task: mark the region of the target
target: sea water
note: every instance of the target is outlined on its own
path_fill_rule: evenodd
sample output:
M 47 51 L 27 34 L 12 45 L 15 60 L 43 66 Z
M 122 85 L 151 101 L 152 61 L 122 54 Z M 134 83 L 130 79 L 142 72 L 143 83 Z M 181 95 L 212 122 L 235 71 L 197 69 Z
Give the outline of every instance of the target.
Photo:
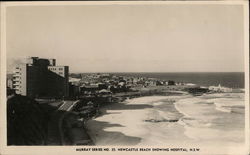
M 217 144 L 226 145 L 237 145 L 244 142 L 244 129 L 245 115 L 244 94 L 240 93 L 224 93 L 220 94 L 208 94 L 198 97 L 192 97 L 177 101 L 175 104 L 176 109 L 184 116 L 180 119 L 179 123 L 185 127 L 185 135 L 192 139 L 196 140 L 202 143 L 213 145 L 219 145 Z

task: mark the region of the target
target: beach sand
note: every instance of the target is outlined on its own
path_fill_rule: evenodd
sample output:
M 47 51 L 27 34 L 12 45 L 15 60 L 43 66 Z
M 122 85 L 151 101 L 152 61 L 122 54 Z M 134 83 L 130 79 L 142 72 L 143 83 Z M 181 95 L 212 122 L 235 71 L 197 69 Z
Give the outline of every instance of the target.
M 116 103 L 104 106 L 101 110 L 103 115 L 87 122 L 87 126 L 89 133 L 93 140 L 96 145 L 159 145 L 163 144 L 167 141 L 172 144 L 175 139 L 180 144 L 179 140 L 186 140 L 187 138 L 184 134 L 184 127 L 176 122 L 168 122 L 166 121 L 177 120 L 183 115 L 177 112 L 174 107 L 173 100 L 187 97 L 185 96 L 151 96 L 149 97 L 144 97 L 131 99 L 120 103 Z M 147 122 L 147 120 L 155 120 L 160 122 Z M 163 112 L 167 109 L 167 113 Z M 186 141 L 181 141 L 184 143 Z
M 228 96 L 212 95 L 204 95 L 200 97 L 196 97 L 184 94 L 186 95 L 172 96 L 151 96 L 129 99 L 119 103 L 115 103 L 103 106 L 101 110 L 103 114 L 99 117 L 88 121 L 86 125 L 90 136 L 96 145 L 101 146 L 125 146 L 178 146 L 183 146 L 188 145 L 201 147 L 222 145 L 229 148 L 233 146 L 242 147 L 244 140 L 244 113 L 232 113 L 218 110 L 215 101 L 221 101 L 226 100 Z M 233 98 L 234 103 L 238 102 L 243 105 L 243 111 L 244 109 L 244 101 L 237 96 L 229 96 L 229 98 Z

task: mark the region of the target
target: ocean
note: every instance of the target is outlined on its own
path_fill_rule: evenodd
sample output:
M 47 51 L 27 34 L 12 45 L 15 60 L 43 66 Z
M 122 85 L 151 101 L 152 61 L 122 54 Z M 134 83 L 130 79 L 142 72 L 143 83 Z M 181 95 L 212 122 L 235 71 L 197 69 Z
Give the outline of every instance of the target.
M 142 77 L 155 78 L 163 80 L 173 80 L 176 82 L 194 83 L 203 86 L 218 86 L 219 84 L 222 86 L 232 88 L 244 88 L 244 72 L 217 72 L 186 72 L 180 73 L 182 72 L 178 73 L 113 73 L 113 74 L 121 76 L 129 76 Z

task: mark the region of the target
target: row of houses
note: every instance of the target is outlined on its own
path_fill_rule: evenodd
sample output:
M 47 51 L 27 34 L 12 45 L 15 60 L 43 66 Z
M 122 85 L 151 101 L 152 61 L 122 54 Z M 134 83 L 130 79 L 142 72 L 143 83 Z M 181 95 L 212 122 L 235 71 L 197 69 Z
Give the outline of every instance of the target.
M 81 75 L 81 78 L 75 78 L 71 77 L 70 76 L 69 81 L 77 90 L 78 88 L 78 94 L 81 95 L 99 95 L 105 93 L 114 93 L 127 92 L 133 90 L 130 88 L 139 87 L 157 86 L 160 85 L 175 85 L 175 81 L 161 81 L 154 78 L 136 77 L 118 76 L 110 74 L 84 74 L 86 75 Z

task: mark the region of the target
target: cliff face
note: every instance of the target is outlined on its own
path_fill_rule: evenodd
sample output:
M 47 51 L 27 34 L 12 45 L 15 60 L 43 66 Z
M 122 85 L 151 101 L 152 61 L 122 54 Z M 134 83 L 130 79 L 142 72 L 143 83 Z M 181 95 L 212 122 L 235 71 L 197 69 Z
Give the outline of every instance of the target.
M 34 100 L 23 96 L 17 95 L 7 100 L 7 145 L 45 145 L 46 143 L 47 128 L 48 116 L 46 111 Z

